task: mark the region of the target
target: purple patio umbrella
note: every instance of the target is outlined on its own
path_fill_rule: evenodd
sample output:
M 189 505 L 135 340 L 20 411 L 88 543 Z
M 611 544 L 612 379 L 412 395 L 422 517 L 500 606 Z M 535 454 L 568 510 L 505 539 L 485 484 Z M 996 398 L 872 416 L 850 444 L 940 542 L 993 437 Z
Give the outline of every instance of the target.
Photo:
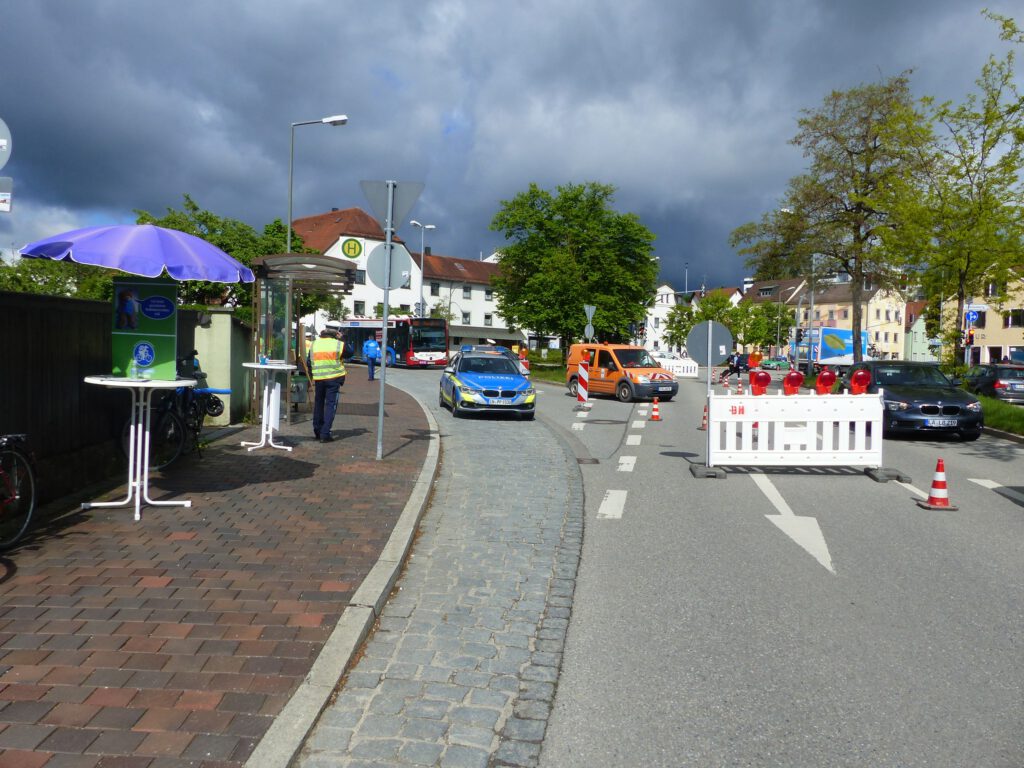
M 145 277 L 158 277 L 165 271 L 177 281 L 198 280 L 224 283 L 253 282 L 255 278 L 251 270 L 211 243 L 180 231 L 148 224 L 91 227 L 70 231 L 28 244 L 18 251 L 22 257 L 72 261 L 77 263 L 110 268 Z

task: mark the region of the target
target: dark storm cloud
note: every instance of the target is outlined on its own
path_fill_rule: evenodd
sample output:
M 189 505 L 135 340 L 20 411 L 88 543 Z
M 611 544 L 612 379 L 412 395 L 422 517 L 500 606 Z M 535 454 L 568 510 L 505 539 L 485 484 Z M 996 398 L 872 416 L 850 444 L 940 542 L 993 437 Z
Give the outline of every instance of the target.
M 436 252 L 476 259 L 502 244 L 488 226 L 499 204 L 535 182 L 545 187 L 596 180 L 616 186 L 618 208 L 636 213 L 655 232 L 663 279 L 682 289 L 686 263 L 690 284 L 739 284 L 743 262 L 728 246 L 728 232 L 776 205 L 788 179 L 804 168 L 799 150 L 789 145 L 800 109 L 816 107 L 827 93 L 913 69 L 914 92 L 961 99 L 989 53 L 1003 50 L 995 26 L 968 3 L 949 0 L 837 3 L 830 0 L 700 2 L 568 0 L 395 2 L 222 0 L 216 1 L 49 0 L 7 4 L 0 28 L 7 69 L 0 82 L 0 113 L 15 138 L 12 159 L 3 172 L 15 179 L 14 211 L 0 217 L 0 244 L 4 248 L 77 226 L 134 219 L 133 209 L 180 208 L 185 192 L 206 209 L 259 227 L 286 214 L 290 123 L 347 112 L 346 127 L 303 126 L 295 130 L 294 214 L 301 216 L 345 206 L 368 207 L 357 183 L 362 179 L 422 180 L 427 186 L 411 216 L 437 226 L 427 240 Z M 418 233 L 402 221 L 398 233 L 418 245 Z

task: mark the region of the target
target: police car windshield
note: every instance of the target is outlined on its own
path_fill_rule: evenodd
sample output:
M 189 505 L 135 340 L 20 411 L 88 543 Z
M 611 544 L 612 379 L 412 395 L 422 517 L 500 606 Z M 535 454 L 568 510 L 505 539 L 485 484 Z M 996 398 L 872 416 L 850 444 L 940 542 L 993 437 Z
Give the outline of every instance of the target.
M 627 368 L 661 368 L 660 364 L 655 361 L 646 349 L 630 349 L 617 349 L 615 353 L 622 365 Z
M 471 373 L 502 374 L 520 374 L 510 359 L 500 355 L 488 356 L 467 356 L 463 357 L 459 368 L 460 372 Z

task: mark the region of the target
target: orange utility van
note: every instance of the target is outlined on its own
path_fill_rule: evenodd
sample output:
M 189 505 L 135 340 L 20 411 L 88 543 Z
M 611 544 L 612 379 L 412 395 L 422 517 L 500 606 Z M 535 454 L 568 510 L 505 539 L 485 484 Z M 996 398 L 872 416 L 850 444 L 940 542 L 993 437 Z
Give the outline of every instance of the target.
M 588 394 L 598 394 L 613 395 L 623 402 L 629 402 L 636 399 L 657 397 L 661 401 L 670 401 L 678 393 L 678 383 L 673 375 L 662 367 L 644 347 L 621 344 L 581 343 L 571 345 L 567 362 L 566 382 L 572 395 L 577 395 L 579 366 L 581 359 L 589 362 Z

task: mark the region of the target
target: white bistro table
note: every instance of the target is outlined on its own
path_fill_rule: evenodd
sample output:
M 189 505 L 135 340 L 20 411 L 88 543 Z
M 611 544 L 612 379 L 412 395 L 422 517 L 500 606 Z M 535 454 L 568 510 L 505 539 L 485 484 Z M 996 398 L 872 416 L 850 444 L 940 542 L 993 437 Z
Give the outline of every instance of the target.
M 257 370 L 261 373 L 263 384 L 261 430 L 261 439 L 257 443 L 242 441 L 241 445 L 248 446 L 247 450 L 251 451 L 266 446 L 291 451 L 291 447 L 273 442 L 273 431 L 280 428 L 280 418 L 281 386 L 276 377 L 276 373 L 297 370 L 297 366 L 280 361 L 271 360 L 265 363 L 257 362 L 246 362 L 241 365 L 247 368 Z
M 134 505 L 134 520 L 141 520 L 141 506 L 143 502 L 152 506 L 191 506 L 190 500 L 154 500 L 149 497 L 148 487 L 150 460 L 150 418 L 153 393 L 159 390 L 169 390 L 181 387 L 195 387 L 196 379 L 182 378 L 171 380 L 132 378 L 109 375 L 85 376 L 85 383 L 116 389 L 127 389 L 132 395 L 132 413 L 130 422 L 128 468 L 128 488 L 126 497 L 118 501 L 82 503 L 81 509 L 105 507 L 124 507 Z

